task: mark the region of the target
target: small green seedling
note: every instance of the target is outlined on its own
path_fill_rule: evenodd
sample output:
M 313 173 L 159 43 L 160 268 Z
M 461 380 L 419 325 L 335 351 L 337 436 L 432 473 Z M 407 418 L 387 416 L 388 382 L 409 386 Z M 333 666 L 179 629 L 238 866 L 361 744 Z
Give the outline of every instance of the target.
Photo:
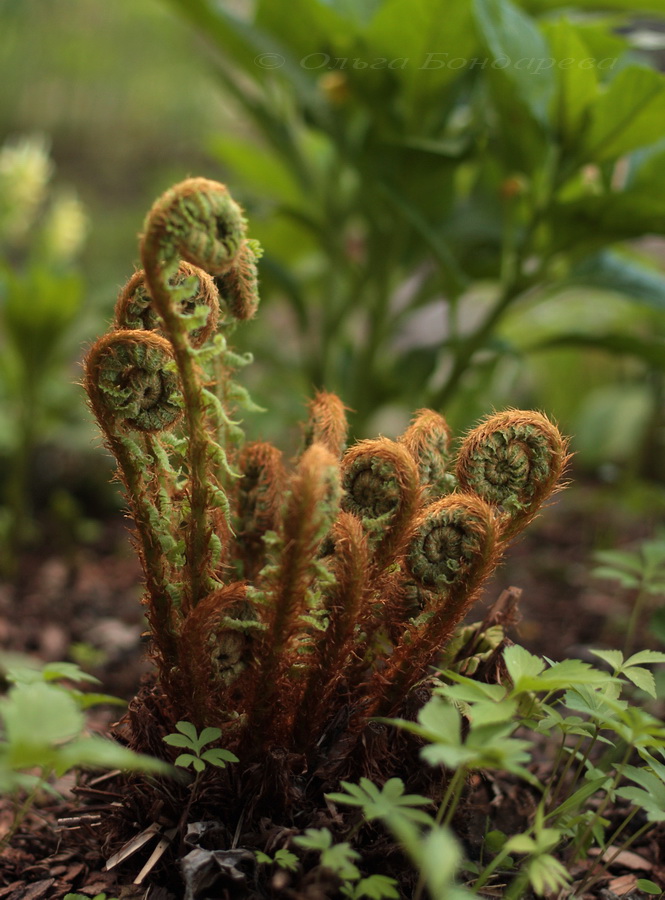
M 595 577 L 616 580 L 623 588 L 635 592 L 624 644 L 624 653 L 628 654 L 632 647 L 637 627 L 649 597 L 665 597 L 665 538 L 662 534 L 652 539 L 644 541 L 633 550 L 622 550 L 600 551 L 594 554 L 595 561 L 601 564 L 591 571 Z
M 262 851 L 255 851 L 255 857 L 259 865 L 275 865 L 282 869 L 292 872 L 296 871 L 298 867 L 298 857 L 293 853 L 285 848 L 281 848 L 275 852 L 273 857 Z
M 392 900 L 399 897 L 396 880 L 376 873 L 363 879 L 355 861 L 360 859 L 360 854 L 352 848 L 348 842 L 334 843 L 332 833 L 326 828 L 321 829 L 307 829 L 304 835 L 294 838 L 294 843 L 305 849 L 320 852 L 320 865 L 329 870 L 343 882 L 340 891 L 342 895 L 353 900 L 359 900 L 364 897 L 374 900 Z M 362 779 L 378 794 L 378 789 L 366 779 Z M 358 786 L 349 785 L 353 788 Z
M 134 752 L 110 740 L 87 733 L 84 710 L 96 703 L 123 703 L 104 694 L 89 694 L 69 685 L 73 682 L 97 682 L 96 678 L 81 671 L 76 665 L 64 662 L 52 663 L 39 667 L 25 657 L 3 655 L 0 660 L 8 687 L 4 696 L 0 697 L 0 793 L 11 795 L 15 808 L 14 822 L 0 842 L 0 851 L 7 846 L 41 793 L 54 791 L 49 782 L 52 775 L 58 777 L 77 767 L 132 770 L 167 774 L 173 770 L 166 763 Z
M 69 893 L 65 895 L 64 900 L 118 900 L 118 898 L 107 898 L 107 895 L 104 893 L 100 893 L 91 898 L 87 895 L 85 895 L 78 893 Z
M 177 733 L 169 734 L 163 738 L 164 742 L 172 746 L 183 748 L 190 752 L 181 753 L 175 761 L 175 765 L 185 768 L 192 767 L 199 775 L 203 772 L 208 764 L 220 768 L 226 767 L 227 762 L 239 762 L 238 757 L 230 751 L 219 748 L 212 748 L 201 752 L 205 746 L 218 740 L 221 735 L 221 729 L 214 727 L 205 727 L 199 735 L 194 725 L 186 721 L 180 721 L 176 723 Z

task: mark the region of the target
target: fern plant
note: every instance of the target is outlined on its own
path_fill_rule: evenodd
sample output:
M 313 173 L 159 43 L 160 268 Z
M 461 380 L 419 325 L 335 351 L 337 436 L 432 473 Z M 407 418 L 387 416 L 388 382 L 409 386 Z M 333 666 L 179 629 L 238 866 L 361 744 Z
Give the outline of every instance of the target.
M 297 756 L 303 769 L 314 772 L 322 759 L 347 760 L 363 738 L 369 717 L 398 714 L 476 599 L 507 546 L 557 487 L 567 459 L 566 443 L 555 426 L 541 413 L 510 410 L 492 415 L 464 438 L 454 459 L 449 428 L 439 412 L 420 409 L 399 439 L 364 440 L 346 449 L 347 428 L 343 403 L 336 395 L 320 391 L 310 403 L 302 450 L 290 468 L 278 448 L 264 442 L 245 443 L 234 417 L 240 409 L 255 409 L 246 391 L 234 382 L 234 372 L 249 360 L 232 352 L 227 339 L 239 321 L 252 317 L 257 307 L 257 245 L 247 237 L 245 216 L 223 185 L 196 177 L 174 187 L 157 201 L 147 218 L 141 242 L 142 267 L 121 292 L 112 329 L 91 347 L 85 360 L 85 383 L 90 402 L 117 464 L 135 525 L 135 539 L 145 573 L 145 604 L 168 726 L 185 719 L 197 729 L 221 728 L 223 745 L 238 755 L 246 772 L 268 757 L 283 775 Z M 272 786 L 286 793 L 288 778 L 277 778 Z

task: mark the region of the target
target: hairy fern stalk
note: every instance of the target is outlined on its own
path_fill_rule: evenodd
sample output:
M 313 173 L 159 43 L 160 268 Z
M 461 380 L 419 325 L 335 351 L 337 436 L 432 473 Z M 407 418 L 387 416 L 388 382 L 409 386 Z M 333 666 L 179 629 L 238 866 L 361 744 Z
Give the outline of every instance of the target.
M 364 440 L 346 449 L 347 425 L 342 401 L 322 391 L 311 400 L 302 451 L 292 467 L 286 465 L 279 450 L 267 442 L 246 443 L 233 415 L 253 405 L 232 375 L 249 360 L 232 352 L 227 341 L 237 323 L 254 315 L 258 304 L 258 244 L 247 237 L 245 216 L 223 185 L 199 177 L 177 184 L 157 201 L 147 218 L 141 242 L 142 267 L 120 292 L 113 328 L 91 347 L 85 362 L 87 392 L 126 491 L 145 575 L 145 602 L 160 683 L 170 703 L 173 719 L 222 728 L 224 743 L 249 763 L 280 747 L 314 765 L 325 744 L 323 738 L 343 709 L 348 748 L 372 716 L 395 714 L 424 677 L 498 563 L 508 541 L 521 531 L 556 487 L 567 459 L 566 444 L 556 428 L 543 414 L 510 410 L 492 415 L 465 437 L 454 460 L 449 427 L 438 412 L 420 409 L 399 439 Z

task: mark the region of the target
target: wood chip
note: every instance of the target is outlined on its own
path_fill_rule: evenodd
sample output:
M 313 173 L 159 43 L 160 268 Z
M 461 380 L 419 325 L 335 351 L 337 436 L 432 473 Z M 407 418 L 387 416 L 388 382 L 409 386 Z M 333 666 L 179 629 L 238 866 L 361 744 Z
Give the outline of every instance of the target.
M 635 871 L 639 871 L 650 872 L 653 868 L 653 863 L 634 852 L 625 850 L 617 853 L 620 848 L 613 846 L 609 846 L 603 851 L 598 848 L 590 848 L 588 852 L 588 856 L 600 856 L 603 852 L 603 858 L 605 862 L 611 859 L 610 869 L 619 866 Z
M 620 897 L 630 893 L 636 889 L 637 883 L 637 876 L 633 874 L 628 874 L 613 879 L 608 883 L 607 888 L 616 895 Z
M 144 866 L 138 874 L 133 883 L 137 885 L 140 885 L 157 863 L 161 857 L 171 844 L 171 840 L 177 832 L 177 828 L 172 828 L 164 834 L 154 849 L 153 852 Z
M 106 863 L 105 869 L 109 870 L 121 863 L 135 853 L 156 835 L 161 831 L 162 826 L 159 823 L 155 822 L 141 832 L 132 838 L 118 851 L 109 858 Z

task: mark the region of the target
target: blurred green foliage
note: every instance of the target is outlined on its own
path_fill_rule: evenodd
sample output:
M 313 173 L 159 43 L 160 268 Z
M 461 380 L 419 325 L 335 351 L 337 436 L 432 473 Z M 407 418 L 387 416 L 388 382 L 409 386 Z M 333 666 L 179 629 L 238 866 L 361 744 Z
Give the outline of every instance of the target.
M 31 530 L 29 488 L 37 445 L 65 425 L 76 428 L 81 419 L 72 384 L 75 374 L 66 375 L 77 354 L 84 311 L 83 281 L 76 265 L 88 225 L 83 208 L 72 191 L 52 186 L 53 166 L 45 140 L 38 137 L 6 142 L 0 149 L 0 450 L 5 458 L 3 469 L 4 506 L 2 510 L 4 569 L 11 569 L 14 550 L 28 538 Z
M 212 147 L 242 186 L 267 254 L 263 266 L 264 294 L 281 296 L 288 314 L 279 342 L 268 337 L 260 351 L 282 369 L 301 369 L 308 384 L 336 390 L 355 411 L 358 432 L 400 420 L 414 404 L 443 408 L 459 427 L 492 405 L 529 399 L 563 413 L 564 424 L 596 422 L 584 437 L 592 462 L 603 460 L 617 421 L 603 429 L 607 405 L 630 406 L 639 392 L 634 424 L 644 438 L 660 401 L 665 342 L 665 279 L 657 264 L 631 243 L 634 239 L 664 233 L 665 78 L 633 42 L 627 27 L 637 12 L 665 13 L 663 0 L 564 3 L 553 0 L 362 0 L 298 0 L 285 6 L 266 0 L 251 4 L 190 0 L 168 0 L 218 51 L 217 73 L 224 91 L 253 124 L 252 134 L 221 133 Z M 622 462 L 635 449 L 635 430 L 627 447 L 619 442 L 608 456 Z M 596 373 L 589 396 L 579 380 L 589 358 Z M 621 384 L 615 397 L 602 394 L 612 380 Z M 557 395 L 556 379 L 567 382 Z

